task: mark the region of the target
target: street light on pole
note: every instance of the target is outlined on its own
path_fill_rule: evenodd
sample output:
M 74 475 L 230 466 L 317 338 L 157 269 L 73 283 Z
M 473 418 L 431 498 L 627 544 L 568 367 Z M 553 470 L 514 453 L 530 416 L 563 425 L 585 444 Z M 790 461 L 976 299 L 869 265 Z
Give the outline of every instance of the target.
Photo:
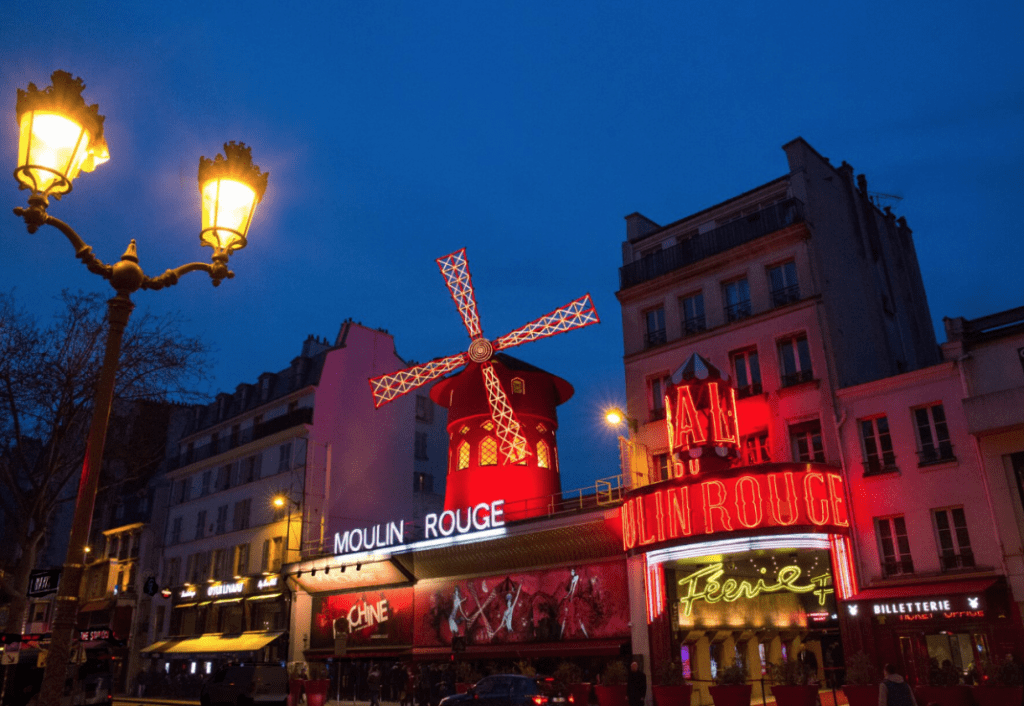
M 292 508 L 299 510 L 301 506 L 300 502 L 287 495 L 280 494 L 273 497 L 272 503 L 275 508 L 280 509 L 288 505 L 288 509 L 286 525 L 285 545 L 283 551 L 282 564 L 289 564 L 290 538 L 290 527 L 292 512 Z M 301 540 L 299 548 L 301 554 Z M 301 535 L 301 526 L 300 528 L 300 537 Z
M 646 485 L 650 482 L 650 472 L 651 466 L 648 450 L 645 444 L 636 441 L 635 437 L 639 432 L 639 425 L 638 420 L 628 416 L 618 407 L 611 407 L 605 411 L 605 420 L 608 425 L 614 427 L 626 427 L 627 436 L 619 435 L 620 462 L 623 481 L 634 488 Z
M 245 247 L 253 215 L 266 189 L 268 176 L 252 163 L 250 149 L 241 143 L 225 143 L 225 155 L 212 160 L 201 157 L 198 175 L 202 206 L 201 244 L 213 248 L 212 263 L 193 262 L 168 270 L 156 277 L 147 276 L 138 263 L 135 239 L 131 240 L 124 255 L 113 265 L 104 264 L 71 226 L 47 213 L 50 195 L 58 200 L 72 190 L 72 183 L 81 171 L 90 171 L 110 158 L 102 128 L 105 117 L 98 114 L 98 105 L 87 106 L 82 95 L 84 82 L 64 71 L 54 71 L 51 86 L 42 90 L 30 83 L 27 90 L 18 90 L 16 110 L 20 130 L 18 160 L 14 175 L 21 188 L 31 190 L 27 208 L 15 208 L 13 212 L 24 220 L 29 233 L 35 233 L 43 225 L 52 226 L 65 235 L 74 248 L 76 255 L 90 271 L 109 281 L 116 293 L 108 302 L 108 331 L 103 362 L 96 388 L 93 413 L 65 563 L 63 568 L 51 630 L 51 642 L 38 705 L 59 706 L 79 607 L 79 593 L 118 365 L 124 331 L 134 306 L 129 296 L 140 289 L 157 290 L 177 284 L 181 276 L 196 271 L 207 272 L 215 286 L 235 275 L 226 267 L 231 252 Z

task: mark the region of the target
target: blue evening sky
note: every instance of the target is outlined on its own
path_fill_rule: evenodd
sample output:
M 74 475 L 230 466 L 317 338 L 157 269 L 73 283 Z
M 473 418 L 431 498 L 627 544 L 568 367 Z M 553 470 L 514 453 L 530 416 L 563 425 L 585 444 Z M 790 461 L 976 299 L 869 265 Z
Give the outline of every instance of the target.
M 485 334 L 492 339 L 589 291 L 594 297 L 603 324 L 509 351 L 572 382 L 578 393 L 561 409 L 560 452 L 566 490 L 618 472 L 614 434 L 603 428 L 600 409 L 624 398 L 620 312 L 615 297 L 625 214 L 637 211 L 660 223 L 671 222 L 786 173 L 783 144 L 800 135 L 836 165 L 844 159 L 868 177 L 869 189 L 903 197 L 895 209 L 912 227 L 939 341 L 943 316 L 975 317 L 1022 305 L 1020 206 L 1024 192 L 1024 4 L 1017 2 L 710 3 L 660 2 L 108 2 L 44 4 L 5 0 L 0 28 L 0 138 L 10 174 L 16 158 L 15 88 L 46 84 L 56 68 L 85 78 L 87 101 L 100 103 L 112 160 L 84 176 L 51 213 L 73 224 L 106 262 L 117 260 L 131 237 L 138 238 L 141 263 L 150 275 L 211 254 L 198 246 L 198 156 L 213 157 L 227 140 L 243 140 L 272 178 L 246 248 L 231 259 L 237 277 L 215 291 L 204 276 L 191 275 L 174 289 L 134 296 L 139 308 L 182 311 L 218 352 L 210 391 L 228 390 L 288 365 L 308 333 L 333 339 L 345 317 L 393 332 L 400 356 L 421 361 L 466 349 L 468 341 L 433 259 L 467 247 Z M 66 241 L 52 228 L 29 236 L 18 218 L 0 213 L 3 288 L 44 315 L 63 287 L 111 291 L 76 262 Z M 10 177 L 0 187 L 4 213 L 26 201 Z

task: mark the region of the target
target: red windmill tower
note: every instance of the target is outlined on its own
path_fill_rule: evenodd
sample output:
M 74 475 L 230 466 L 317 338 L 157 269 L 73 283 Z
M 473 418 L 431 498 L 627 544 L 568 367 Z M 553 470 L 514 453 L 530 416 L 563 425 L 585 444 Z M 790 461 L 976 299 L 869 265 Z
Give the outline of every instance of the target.
M 370 380 L 375 406 L 380 406 L 464 366 L 464 370 L 440 384 L 431 392 L 435 402 L 450 408 L 448 424 L 450 442 L 446 510 L 498 499 L 513 500 L 501 491 L 511 491 L 514 497 L 523 497 L 515 488 L 532 487 L 545 492 L 557 492 L 559 486 L 555 463 L 537 464 L 536 446 L 527 440 L 517 409 L 532 418 L 548 419 L 549 431 L 554 431 L 554 407 L 572 395 L 572 387 L 563 380 L 505 355 L 495 354 L 522 344 L 600 322 L 589 293 L 491 342 L 483 336 L 465 251 L 465 248 L 436 260 L 471 340 L 468 351 L 434 360 Z M 452 443 L 468 419 L 481 416 L 481 411 L 486 417 L 483 423 L 498 436 L 493 462 L 486 447 L 478 450 L 477 463 L 464 463 L 463 452 Z M 517 410 L 513 409 L 507 389 L 518 384 L 530 393 L 520 396 L 518 388 L 513 390 Z M 526 388 L 527 378 L 533 378 L 535 383 Z

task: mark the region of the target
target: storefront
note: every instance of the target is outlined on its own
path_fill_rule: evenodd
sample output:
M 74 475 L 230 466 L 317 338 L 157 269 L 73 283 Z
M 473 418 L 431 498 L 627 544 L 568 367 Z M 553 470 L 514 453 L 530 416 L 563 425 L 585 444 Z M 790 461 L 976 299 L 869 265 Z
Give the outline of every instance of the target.
M 857 594 L 841 608 L 845 634 L 857 648 L 882 659 L 904 665 L 908 679 L 915 683 L 932 683 L 936 681 L 935 670 L 954 672 L 967 683 L 975 680 L 985 664 L 999 664 L 1007 654 L 1019 655 L 1024 645 L 1019 627 L 1020 619 L 1005 580 L 1000 578 L 949 580 L 867 589 Z

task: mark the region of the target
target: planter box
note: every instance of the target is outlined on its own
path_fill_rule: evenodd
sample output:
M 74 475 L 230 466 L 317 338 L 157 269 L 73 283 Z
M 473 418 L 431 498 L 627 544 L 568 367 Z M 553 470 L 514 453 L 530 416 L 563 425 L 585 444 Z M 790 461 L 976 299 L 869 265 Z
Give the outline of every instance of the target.
M 627 688 L 625 684 L 622 685 L 595 685 L 594 688 L 597 699 L 600 706 L 626 706 L 627 702 Z
M 849 703 L 849 706 L 878 706 L 880 684 L 873 684 L 871 685 L 845 685 L 841 688 Z
M 973 706 L 974 704 L 970 687 L 962 685 L 937 687 L 931 686 L 918 686 L 915 690 L 915 695 L 919 704 L 936 704 L 940 706 Z
M 750 706 L 753 687 L 749 685 L 732 685 L 710 686 L 708 690 L 713 700 L 715 706 Z
M 590 695 L 591 687 L 590 683 L 576 683 L 572 684 L 569 684 L 568 687 L 572 696 L 574 706 L 588 706 L 590 699 Z
M 304 681 L 299 679 L 289 679 L 289 692 L 287 702 L 287 706 L 298 706 L 301 698 Z
M 816 686 L 804 685 L 777 685 L 771 687 L 771 691 L 776 701 L 777 706 L 816 706 L 818 689 Z
M 681 685 L 656 685 L 652 687 L 653 694 L 656 706 L 690 706 L 693 686 L 689 684 Z
M 1024 700 L 1024 687 L 982 686 L 977 686 L 973 688 L 973 695 L 977 706 L 1020 706 Z
M 330 680 L 326 679 L 319 679 L 317 680 L 306 680 L 303 684 L 307 699 L 307 706 L 324 706 L 327 699 L 327 694 L 330 684 Z

